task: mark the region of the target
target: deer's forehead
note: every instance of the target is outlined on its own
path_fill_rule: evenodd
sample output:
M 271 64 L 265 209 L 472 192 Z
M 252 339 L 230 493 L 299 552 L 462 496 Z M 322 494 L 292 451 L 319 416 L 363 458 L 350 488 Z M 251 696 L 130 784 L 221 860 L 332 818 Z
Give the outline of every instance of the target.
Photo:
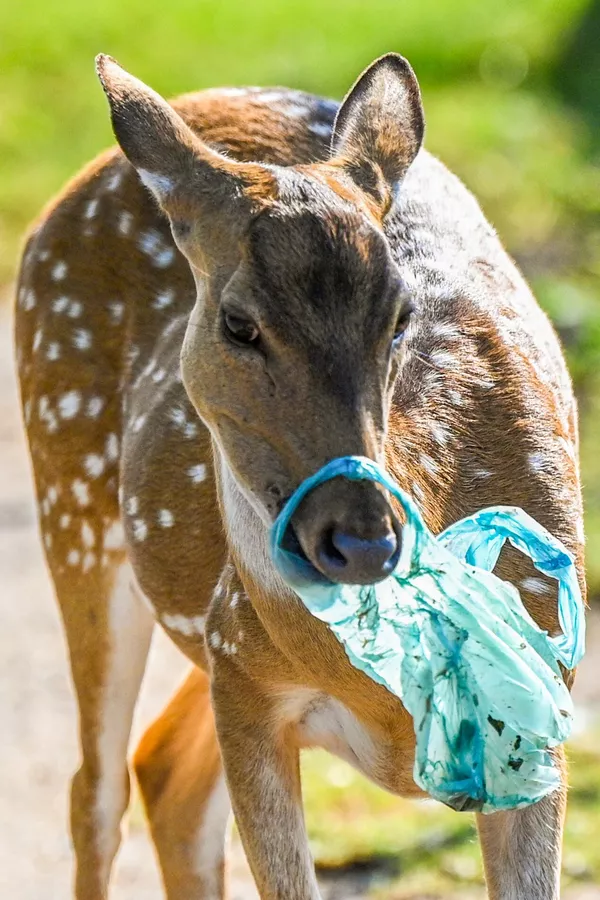
M 384 236 L 361 215 L 350 211 L 305 208 L 285 216 L 267 215 L 259 218 L 249 233 L 245 262 L 250 286 L 265 302 L 297 304 L 304 309 L 326 310 L 358 302 L 369 303 L 373 294 L 385 292 L 396 276 Z

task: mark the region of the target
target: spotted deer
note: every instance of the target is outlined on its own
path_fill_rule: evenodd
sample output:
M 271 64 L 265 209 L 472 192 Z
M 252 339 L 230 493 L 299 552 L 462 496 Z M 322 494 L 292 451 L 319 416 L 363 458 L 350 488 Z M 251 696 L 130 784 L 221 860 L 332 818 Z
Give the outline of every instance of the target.
M 153 627 L 160 625 L 194 665 L 188 678 L 142 739 L 133 762 L 169 900 L 223 898 L 227 834 L 231 806 L 260 895 L 265 900 L 317 900 L 319 893 L 304 826 L 299 771 L 299 751 L 317 745 L 346 760 L 382 787 L 406 798 L 420 795 L 413 780 L 414 740 L 412 721 L 397 698 L 353 667 L 326 625 L 311 617 L 271 566 L 267 537 L 278 511 L 300 482 L 333 458 L 357 453 L 382 463 L 416 500 L 433 532 L 476 509 L 499 502 L 524 507 L 575 554 L 583 589 L 582 530 L 575 403 L 555 333 L 470 193 L 422 147 L 423 115 L 418 83 L 407 61 L 392 53 L 370 65 L 340 105 L 295 90 L 213 89 L 167 102 L 104 55 L 97 62 L 120 148 L 107 151 L 75 178 L 32 227 L 23 253 L 16 309 L 16 343 L 23 409 L 33 464 L 42 539 L 64 621 L 79 709 L 81 764 L 72 782 L 71 825 L 76 861 L 76 900 L 105 900 L 129 795 L 128 738 Z M 403 535 L 397 512 L 377 485 L 336 478 L 309 495 L 293 517 L 293 539 L 318 572 L 343 583 L 377 582 L 394 566 Z M 565 788 L 527 809 L 477 817 L 488 888 L 492 900 L 557 900 Z M 517 584 L 529 610 L 543 628 L 558 633 L 556 594 L 522 556 L 505 551 L 497 572 Z

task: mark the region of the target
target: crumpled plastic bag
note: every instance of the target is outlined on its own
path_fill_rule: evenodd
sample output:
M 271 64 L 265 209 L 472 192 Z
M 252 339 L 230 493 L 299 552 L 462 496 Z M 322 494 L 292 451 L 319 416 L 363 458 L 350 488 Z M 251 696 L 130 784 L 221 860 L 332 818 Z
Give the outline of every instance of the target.
M 416 741 L 414 780 L 429 795 L 455 809 L 488 812 L 527 806 L 559 787 L 559 774 L 548 751 L 568 738 L 572 724 L 572 702 L 557 662 L 574 669 L 584 653 L 584 622 L 583 605 L 573 560 L 562 544 L 521 509 L 514 507 L 487 508 L 454 524 L 436 538 L 428 529 L 415 502 L 373 461 L 359 457 L 343 457 L 329 463 L 299 486 L 276 520 L 271 533 L 271 553 L 278 571 L 312 614 L 327 624 L 344 647 L 351 663 L 398 697 L 413 718 Z M 348 585 L 329 582 L 306 559 L 283 547 L 287 527 L 301 500 L 317 485 L 338 475 L 353 480 L 370 479 L 382 485 L 401 502 L 406 518 L 399 561 L 394 573 L 376 585 Z M 531 558 L 536 569 L 558 581 L 558 616 L 563 633 L 553 637 L 539 628 L 527 612 L 516 588 L 491 573 L 506 540 Z

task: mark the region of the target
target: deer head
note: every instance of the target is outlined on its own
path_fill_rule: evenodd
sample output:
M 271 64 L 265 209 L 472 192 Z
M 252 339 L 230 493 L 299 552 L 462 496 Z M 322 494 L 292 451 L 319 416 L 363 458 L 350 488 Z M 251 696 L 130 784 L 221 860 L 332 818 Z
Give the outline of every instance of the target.
M 230 160 L 204 144 L 164 100 L 105 56 L 98 59 L 98 72 L 110 103 L 114 130 L 122 149 L 169 218 L 175 243 L 189 261 L 198 289 L 182 352 L 182 375 L 189 397 L 212 434 L 226 522 L 233 528 L 231 502 L 245 504 L 268 527 L 284 502 L 302 480 L 333 458 L 356 453 L 383 462 L 387 420 L 394 384 L 403 365 L 402 338 L 413 310 L 383 232 L 383 221 L 422 142 L 423 116 L 418 85 L 409 64 L 394 53 L 377 60 L 363 73 L 342 103 L 334 126 L 330 160 L 305 166 L 282 167 Z M 351 483 L 337 478 L 308 495 L 292 521 L 302 552 L 323 576 L 350 583 L 373 582 L 386 576 L 395 565 L 401 544 L 397 518 L 382 490 L 370 482 Z

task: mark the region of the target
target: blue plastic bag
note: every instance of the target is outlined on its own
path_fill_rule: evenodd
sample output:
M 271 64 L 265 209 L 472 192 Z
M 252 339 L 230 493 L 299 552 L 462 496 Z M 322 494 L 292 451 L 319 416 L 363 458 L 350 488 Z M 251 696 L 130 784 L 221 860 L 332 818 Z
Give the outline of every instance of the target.
M 491 507 L 462 520 L 434 538 L 413 500 L 373 461 L 359 457 L 346 457 L 330 462 L 296 489 L 277 519 L 271 532 L 271 552 L 276 567 L 310 612 L 326 623 L 343 645 L 352 664 L 398 697 L 413 717 L 416 740 L 414 780 L 428 794 L 455 809 L 489 812 L 532 804 L 559 786 L 559 775 L 548 750 L 566 740 L 572 727 L 572 703 L 557 661 L 572 670 L 583 656 L 585 627 L 583 605 L 573 560 L 562 544 L 522 510 L 515 507 Z M 325 579 L 308 561 L 283 548 L 282 541 L 293 514 L 304 497 L 319 484 L 339 475 L 352 480 L 370 479 L 381 484 L 400 501 L 405 513 L 400 558 L 393 574 L 374 586 L 335 584 Z M 539 628 L 527 612 L 515 587 L 491 573 L 506 540 L 531 558 L 535 568 L 558 581 L 558 616 L 563 633 L 553 638 Z

